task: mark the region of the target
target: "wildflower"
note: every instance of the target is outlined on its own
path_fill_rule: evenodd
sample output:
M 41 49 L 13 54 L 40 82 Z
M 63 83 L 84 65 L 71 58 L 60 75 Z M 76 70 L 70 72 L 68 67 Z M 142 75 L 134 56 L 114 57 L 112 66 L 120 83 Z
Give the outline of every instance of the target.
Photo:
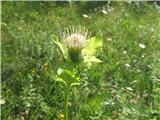
M 106 40 L 111 41 L 112 41 L 112 38 L 109 38 Z
M 47 67 L 48 67 L 48 63 L 46 63 L 42 66 Z
M 83 14 L 83 17 L 88 18 L 89 16 L 85 14 Z
M 127 52 L 128 51 L 123 51 L 123 54 L 126 54 Z
M 152 68 L 152 66 L 150 65 L 147 66 L 150 68 Z
M 132 91 L 134 90 L 130 87 L 126 87 L 127 90 Z
M 101 10 L 101 11 L 103 14 L 107 14 L 109 13 L 105 10 Z
M 57 117 L 61 120 L 65 119 L 64 118 L 64 114 L 61 114 Z
M 0 99 L 0 105 L 2 105 L 6 103 L 7 102 L 3 99 Z
M 140 43 L 139 46 L 140 48 L 144 49 L 146 46 L 145 45 Z
M 83 49 L 85 47 L 86 43 L 86 37 L 82 35 L 77 33 L 74 33 L 72 34 L 66 38 L 65 43 L 68 49 L 79 50 Z
M 34 74 L 36 73 L 36 69 L 34 67 L 32 70 L 33 75 Z
M 84 49 L 87 43 L 87 30 L 83 28 L 79 28 L 81 27 L 77 28 L 72 28 L 67 31 L 70 31 L 70 33 L 68 33 L 68 34 L 64 36 L 64 41 L 66 48 L 67 46 L 69 56 L 72 61 L 72 62 L 77 63 L 81 61 L 82 59 L 82 54 L 81 54 L 83 47 Z
M 130 64 L 126 63 L 125 65 L 126 67 L 130 67 Z

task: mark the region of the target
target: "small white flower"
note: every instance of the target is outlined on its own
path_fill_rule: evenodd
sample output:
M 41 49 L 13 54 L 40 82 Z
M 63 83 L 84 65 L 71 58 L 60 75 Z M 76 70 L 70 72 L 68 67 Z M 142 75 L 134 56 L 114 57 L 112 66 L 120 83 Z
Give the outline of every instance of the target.
M 123 51 L 123 54 L 126 54 L 127 52 L 128 51 Z
M 112 41 L 112 38 L 109 38 L 106 40 L 111 41 Z
M 69 50 L 81 50 L 86 46 L 88 33 L 87 31 L 88 30 L 82 27 L 71 27 L 66 31 L 68 31 L 63 37 L 64 42 L 66 46 Z
M 88 18 L 89 16 L 85 14 L 83 14 L 83 17 Z
M 109 13 L 105 10 L 101 10 L 103 14 L 107 14 Z
M 134 90 L 130 87 L 126 87 L 127 90 L 132 91 Z
M 152 65 L 149 64 L 148 67 L 151 68 L 152 68 Z
M 0 105 L 2 105 L 6 103 L 7 102 L 3 99 L 0 99 Z
M 143 49 L 147 47 L 143 44 L 141 43 L 140 43 L 139 42 L 139 47 Z
M 82 35 L 77 33 L 74 33 L 72 34 L 65 39 L 65 43 L 67 47 L 67 48 L 71 49 L 75 49 L 74 50 L 76 49 L 79 50 L 83 49 L 86 45 L 86 37 Z
M 126 67 L 130 67 L 130 64 L 126 63 L 125 65 Z
M 59 68 L 58 67 L 57 73 L 58 75 L 62 75 L 61 74 L 63 71 L 63 69 Z

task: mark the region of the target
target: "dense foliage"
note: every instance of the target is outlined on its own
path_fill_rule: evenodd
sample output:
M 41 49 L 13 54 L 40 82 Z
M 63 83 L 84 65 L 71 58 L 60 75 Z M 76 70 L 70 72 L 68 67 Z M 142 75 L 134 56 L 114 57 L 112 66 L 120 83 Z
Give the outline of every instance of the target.
M 61 36 L 69 26 L 83 26 L 89 29 L 90 37 L 95 37 L 103 42 L 102 49 L 98 49 L 96 55 L 103 62 L 98 64 L 94 63 L 90 65 L 85 65 L 78 69 L 79 75 L 81 79 L 81 86 L 74 88 L 71 92 L 69 99 L 69 115 L 72 120 L 160 120 L 160 43 L 160 8 L 156 2 L 85 2 L 80 2 L 52 2 L 2 2 L 1 39 L 1 81 L 2 97 L 0 103 L 2 106 L 1 116 L 2 120 L 56 120 L 63 119 L 64 93 L 62 85 L 56 82 L 56 76 L 57 70 L 65 65 L 62 54 L 53 42 L 53 36 L 61 40 Z

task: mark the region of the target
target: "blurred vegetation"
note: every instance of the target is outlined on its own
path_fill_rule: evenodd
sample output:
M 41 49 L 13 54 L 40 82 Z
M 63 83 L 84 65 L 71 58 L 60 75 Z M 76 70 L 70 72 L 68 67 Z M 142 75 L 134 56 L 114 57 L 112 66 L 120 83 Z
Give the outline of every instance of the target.
M 1 64 L 1 82 L 2 96 L 1 98 L 2 112 L 1 116 L 2 120 L 59 120 L 63 113 L 63 102 L 64 98 L 63 87 L 55 81 L 54 75 L 59 67 L 65 64 L 61 54 L 53 43 L 51 38 L 54 35 L 61 39 L 61 35 L 67 26 L 83 26 L 89 29 L 90 36 L 95 36 L 103 40 L 103 50 L 97 52 L 97 57 L 104 62 L 100 64 L 94 64 L 88 68 L 83 66 L 79 71 L 82 81 L 81 86 L 73 91 L 70 96 L 69 114 L 72 120 L 160 120 L 160 46 L 160 9 L 159 2 L 106 2 L 108 1 L 101 2 L 77 1 L 70 4 L 67 2 L 15 2 L 6 2 L 2 1 L 2 8 L 1 33 Z

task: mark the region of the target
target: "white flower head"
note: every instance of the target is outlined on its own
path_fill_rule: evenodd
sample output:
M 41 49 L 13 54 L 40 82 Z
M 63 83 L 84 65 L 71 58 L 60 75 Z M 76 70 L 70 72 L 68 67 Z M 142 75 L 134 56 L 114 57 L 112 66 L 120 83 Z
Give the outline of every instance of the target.
M 108 14 L 108 12 L 107 11 L 103 9 L 103 10 L 100 11 L 104 14 Z
M 3 99 L 0 99 L 0 105 L 2 105 L 6 103 L 7 102 Z
M 125 65 L 126 67 L 130 67 L 130 64 L 126 63 Z
M 109 38 L 106 40 L 111 41 L 112 41 L 112 38 Z
M 64 38 L 64 42 L 66 46 L 69 50 L 81 50 L 86 46 L 87 42 L 87 37 L 88 33 L 86 29 L 81 27 L 76 27 L 78 28 L 74 27 L 70 27 L 72 28 L 68 28 L 67 33 L 64 37 L 63 40 Z
M 126 54 L 127 52 L 128 51 L 123 51 L 123 54 Z
M 83 17 L 88 18 L 89 16 L 85 14 L 83 14 Z
M 140 43 L 139 46 L 139 47 L 143 49 L 147 47 L 145 45 Z

